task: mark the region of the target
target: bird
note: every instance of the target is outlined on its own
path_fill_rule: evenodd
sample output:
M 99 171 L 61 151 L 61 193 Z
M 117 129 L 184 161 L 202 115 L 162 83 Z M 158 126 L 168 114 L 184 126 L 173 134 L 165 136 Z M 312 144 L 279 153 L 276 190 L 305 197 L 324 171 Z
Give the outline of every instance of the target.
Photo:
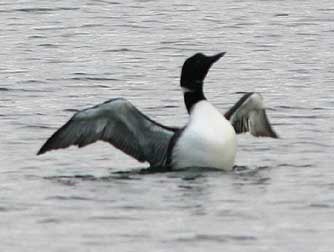
M 126 99 L 121 97 L 111 99 L 97 105 L 78 111 L 45 142 L 36 154 L 41 155 L 48 151 L 66 148 L 74 145 L 80 148 L 99 141 L 107 142 L 140 162 L 148 162 L 151 169 L 163 168 L 167 170 L 175 170 L 193 167 L 213 168 L 228 171 L 233 170 L 237 148 L 236 135 L 248 132 L 256 137 L 265 137 L 278 138 L 277 133 L 273 130 L 266 113 L 262 95 L 256 92 L 246 92 L 224 115 L 212 104 L 206 98 L 203 91 L 204 80 L 213 64 L 225 55 L 225 51 L 211 56 L 201 53 L 197 53 L 185 60 L 181 72 L 180 84 L 183 94 L 185 107 L 189 115 L 188 122 L 182 127 L 165 126 L 147 116 Z

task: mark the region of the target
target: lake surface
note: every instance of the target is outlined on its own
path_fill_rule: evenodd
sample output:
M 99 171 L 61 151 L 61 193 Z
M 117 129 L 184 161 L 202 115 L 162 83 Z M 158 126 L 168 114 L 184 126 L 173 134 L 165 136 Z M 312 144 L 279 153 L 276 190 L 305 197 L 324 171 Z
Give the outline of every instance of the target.
M 17 1 L 1 0 L 0 6 L 0 251 L 250 251 L 289 251 L 332 252 L 334 245 L 334 170 L 333 163 L 334 141 L 334 1 L 274 1 L 247 0 L 233 1 L 131 1 L 103 0 Z M 120 173 L 146 167 L 105 143 L 98 143 L 79 150 L 74 148 L 52 152 L 36 157 L 36 153 L 45 140 L 59 127 L 69 119 L 75 110 L 82 109 L 115 97 L 126 97 L 146 114 L 164 124 L 180 126 L 186 123 L 188 118 L 179 86 L 180 69 L 185 59 L 198 51 L 211 55 L 222 51 L 228 52 L 211 70 L 206 79 L 205 90 L 208 99 L 223 112 L 233 105 L 241 96 L 240 92 L 256 91 L 263 94 L 270 119 L 281 138 L 277 140 L 256 138 L 246 135 L 238 136 L 237 170 L 231 173 L 192 170 L 180 172 L 140 175 L 134 172 Z

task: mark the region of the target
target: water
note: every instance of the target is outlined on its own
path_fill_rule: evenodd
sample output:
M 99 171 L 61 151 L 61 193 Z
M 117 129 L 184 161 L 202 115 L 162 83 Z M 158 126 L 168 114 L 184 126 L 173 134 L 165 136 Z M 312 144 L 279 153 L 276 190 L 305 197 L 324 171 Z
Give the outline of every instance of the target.
M 185 251 L 332 251 L 334 230 L 334 174 L 332 154 L 334 150 L 334 101 L 334 6 L 332 1 L 249 1 L 106 1 L 16 1 L 2 0 L 0 4 L 0 120 L 0 189 L 0 247 L 2 251 Z M 231 173 L 211 171 L 193 171 L 143 175 L 132 173 L 114 173 L 121 171 L 130 171 L 145 167 L 104 143 L 98 143 L 80 150 L 73 148 L 40 156 L 34 156 L 42 143 L 77 110 L 120 96 L 127 98 L 152 118 L 169 125 L 184 125 L 187 117 L 178 85 L 180 68 L 186 58 L 199 51 L 209 54 L 227 50 L 226 56 L 213 66 L 207 78 L 205 89 L 208 99 L 224 112 L 241 96 L 239 92 L 258 91 L 264 96 L 270 119 L 282 139 L 256 139 L 248 135 L 238 136 L 239 147 L 237 158 L 238 171 Z

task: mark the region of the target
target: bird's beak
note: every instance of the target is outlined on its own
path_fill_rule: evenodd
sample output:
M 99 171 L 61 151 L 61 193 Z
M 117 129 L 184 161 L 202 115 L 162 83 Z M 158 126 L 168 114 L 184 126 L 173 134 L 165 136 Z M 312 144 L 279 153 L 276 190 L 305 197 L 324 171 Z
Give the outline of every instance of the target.
M 226 52 L 223 52 L 219 53 L 215 55 L 209 57 L 210 64 L 212 64 L 219 60 L 220 58 L 224 56 Z

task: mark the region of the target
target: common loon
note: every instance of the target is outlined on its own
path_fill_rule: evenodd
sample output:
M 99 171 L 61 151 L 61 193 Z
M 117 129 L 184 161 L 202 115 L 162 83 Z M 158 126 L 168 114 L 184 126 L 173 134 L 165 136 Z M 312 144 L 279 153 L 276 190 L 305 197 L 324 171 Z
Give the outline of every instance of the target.
M 190 167 L 207 167 L 225 170 L 231 170 L 235 161 L 236 149 L 236 134 L 248 132 L 255 136 L 279 138 L 272 128 L 266 115 L 262 96 L 258 93 L 247 93 L 228 111 L 223 116 L 205 97 L 203 91 L 203 82 L 211 66 L 223 56 L 225 52 L 211 56 L 207 56 L 201 53 L 197 53 L 185 61 L 182 68 L 180 85 L 183 91 L 185 105 L 189 115 L 189 122 L 182 128 L 164 126 L 146 116 L 127 100 L 123 98 L 115 98 L 98 105 L 79 111 L 64 125 L 55 132 L 46 142 L 36 154 L 39 155 L 51 150 L 66 148 L 72 145 L 76 145 L 80 148 L 100 140 L 107 142 L 141 162 L 147 161 L 151 168 L 158 167 L 164 167 L 168 169 L 176 169 Z

